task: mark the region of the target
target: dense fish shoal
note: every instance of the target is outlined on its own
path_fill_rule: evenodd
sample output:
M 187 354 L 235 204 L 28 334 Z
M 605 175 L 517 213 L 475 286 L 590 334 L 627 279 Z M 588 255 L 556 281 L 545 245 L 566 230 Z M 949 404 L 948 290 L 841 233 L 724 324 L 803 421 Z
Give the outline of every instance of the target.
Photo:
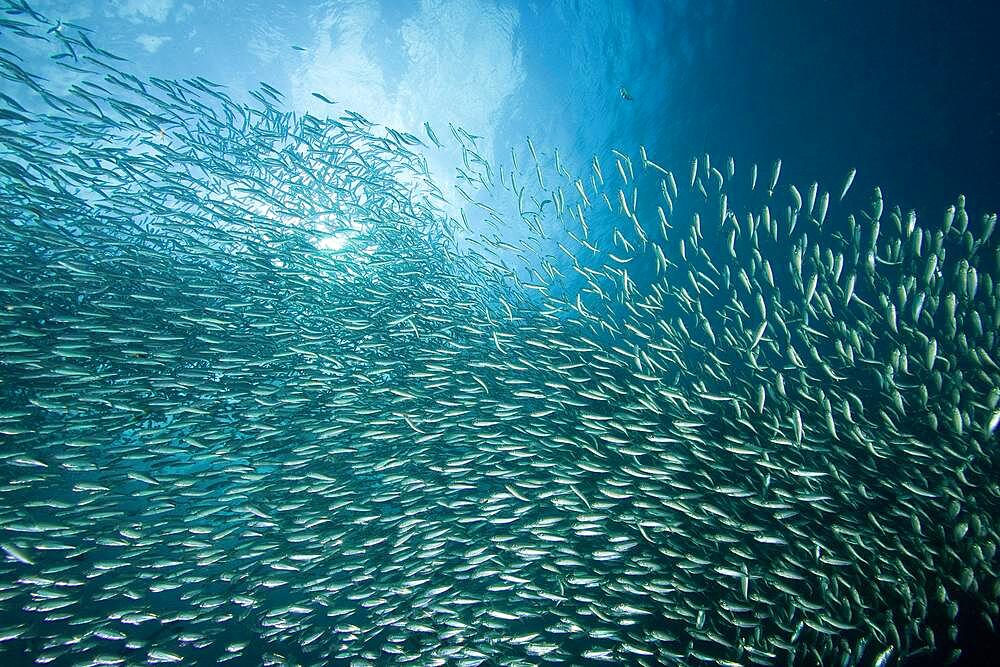
M 354 112 L 326 119 L 286 112 L 280 91 L 262 83 L 247 106 L 207 79 L 164 80 L 136 75 L 84 28 L 54 21 L 10 0 L 0 29 L 0 430 L 0 651 L 6 664 L 585 664 L 885 664 L 921 654 L 956 659 L 958 610 L 992 624 L 998 618 L 998 476 L 1000 269 L 994 214 L 975 214 L 962 196 L 930 220 L 893 205 L 850 173 L 833 187 L 789 182 L 779 160 L 759 167 L 704 155 L 673 171 L 640 150 L 597 156 L 579 173 L 530 139 L 504 162 L 484 158 L 476 137 L 459 128 L 424 138 L 378 125 Z M 446 143 L 458 151 L 457 204 L 429 171 L 426 155 Z M 39 51 L 47 60 L 45 74 L 31 70 Z

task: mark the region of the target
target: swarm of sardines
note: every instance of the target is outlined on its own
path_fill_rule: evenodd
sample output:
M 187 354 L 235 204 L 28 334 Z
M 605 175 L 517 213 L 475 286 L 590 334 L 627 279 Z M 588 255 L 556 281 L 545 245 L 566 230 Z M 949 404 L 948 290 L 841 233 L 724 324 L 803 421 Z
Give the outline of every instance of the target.
M 445 144 L 425 125 L 426 139 L 376 125 L 355 112 L 325 119 L 286 112 L 280 92 L 264 83 L 242 104 L 205 78 L 170 81 L 138 75 L 81 27 L 51 21 L 17 0 L 8 0 L 0 22 L 0 521 L 0 660 L 5 664 L 531 665 L 543 663 L 665 665 L 885 664 L 922 653 L 955 659 L 957 612 L 997 619 L 998 473 L 1000 274 L 994 215 L 974 215 L 961 196 L 940 215 L 924 220 L 847 180 L 833 189 L 782 182 L 779 161 L 760 169 L 702 156 L 673 173 L 640 151 L 595 157 L 579 176 L 529 141 L 504 162 L 483 158 L 475 136 L 455 127 L 447 143 L 462 156 L 452 187 L 431 176 L 425 157 Z

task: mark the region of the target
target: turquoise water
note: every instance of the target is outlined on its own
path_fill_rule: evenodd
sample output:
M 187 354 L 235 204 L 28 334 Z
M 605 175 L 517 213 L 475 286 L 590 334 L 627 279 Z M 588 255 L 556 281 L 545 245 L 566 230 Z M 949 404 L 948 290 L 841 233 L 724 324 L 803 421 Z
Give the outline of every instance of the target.
M 0 649 L 6 664 L 819 664 L 974 663 L 992 645 L 998 605 L 996 443 L 1000 413 L 996 217 L 996 61 L 982 55 L 993 9 L 888 6 L 879 18 L 859 5 L 513 4 L 449 3 L 183 4 L 162 2 L 8 4 L 0 30 L 2 66 L 0 392 Z

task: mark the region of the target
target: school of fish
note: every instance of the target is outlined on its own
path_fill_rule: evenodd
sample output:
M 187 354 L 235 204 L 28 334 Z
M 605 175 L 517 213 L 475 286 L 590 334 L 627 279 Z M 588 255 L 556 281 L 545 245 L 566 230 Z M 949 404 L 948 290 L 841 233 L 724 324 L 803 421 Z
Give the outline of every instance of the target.
M 49 20 L 19 0 L 4 0 L 0 37 L 0 654 L 3 664 L 335 664 L 500 665 L 565 664 L 882 665 L 923 653 L 954 660 L 958 611 L 996 622 L 999 601 L 997 431 L 1000 420 L 1000 252 L 992 236 L 997 216 L 972 214 L 961 196 L 939 216 L 923 219 L 855 186 L 853 170 L 834 190 L 785 183 L 779 160 L 759 169 L 703 156 L 673 172 L 640 151 L 596 156 L 580 175 L 529 141 L 502 164 L 481 157 L 475 136 L 453 127 L 461 211 L 453 214 L 424 157 L 444 144 L 427 124 L 426 139 L 376 125 L 353 111 L 325 119 L 283 111 L 281 92 L 263 83 L 243 105 L 209 80 L 140 78 L 81 27 Z M 31 72 L 23 55 L 42 50 L 59 78 Z M 343 241 L 335 251 L 319 242 L 333 234 Z

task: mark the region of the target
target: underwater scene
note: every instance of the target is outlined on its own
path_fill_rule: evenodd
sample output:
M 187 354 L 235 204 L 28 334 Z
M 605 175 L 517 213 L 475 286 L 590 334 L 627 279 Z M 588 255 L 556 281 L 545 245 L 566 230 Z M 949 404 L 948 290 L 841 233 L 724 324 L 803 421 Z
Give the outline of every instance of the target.
M 365 0 L 282 2 L 210 0 L 0 0 L 0 665 L 803 665 L 859 666 L 997 664 L 1000 587 L 1000 149 L 1000 61 L 992 44 L 1000 10 L 988 3 L 844 2 Z

